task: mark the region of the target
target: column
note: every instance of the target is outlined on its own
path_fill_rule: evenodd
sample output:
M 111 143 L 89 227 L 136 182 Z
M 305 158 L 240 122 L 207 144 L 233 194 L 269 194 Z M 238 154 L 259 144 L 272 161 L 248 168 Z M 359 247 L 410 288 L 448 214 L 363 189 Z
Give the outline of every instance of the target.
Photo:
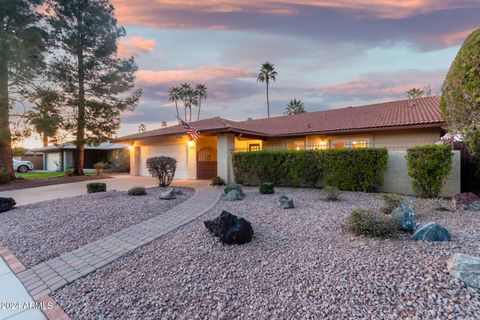
M 217 171 L 218 175 L 222 178 L 228 183 L 232 183 L 234 179 L 233 174 L 233 169 L 231 159 L 232 150 L 234 149 L 235 145 L 235 135 L 230 133 L 226 134 L 221 134 L 217 135 Z

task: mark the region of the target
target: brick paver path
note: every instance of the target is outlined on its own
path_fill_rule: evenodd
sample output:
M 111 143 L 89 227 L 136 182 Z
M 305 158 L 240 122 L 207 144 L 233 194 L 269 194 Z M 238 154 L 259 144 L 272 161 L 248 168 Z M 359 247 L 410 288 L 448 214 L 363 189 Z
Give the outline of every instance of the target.
M 196 190 L 195 195 L 178 206 L 160 215 L 110 235 L 72 251 L 65 253 L 17 274 L 17 275 L 34 299 L 39 298 L 56 290 L 116 260 L 134 250 L 168 233 L 193 220 L 213 207 L 218 201 L 221 195 L 220 189 L 209 186 L 205 183 L 193 186 Z

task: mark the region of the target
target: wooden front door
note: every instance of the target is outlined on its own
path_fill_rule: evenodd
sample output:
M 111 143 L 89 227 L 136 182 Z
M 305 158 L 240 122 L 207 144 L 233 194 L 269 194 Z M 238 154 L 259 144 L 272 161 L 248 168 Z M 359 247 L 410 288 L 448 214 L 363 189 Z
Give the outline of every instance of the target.
M 214 148 L 206 147 L 201 149 L 197 153 L 197 179 L 209 179 L 217 176 L 217 152 Z

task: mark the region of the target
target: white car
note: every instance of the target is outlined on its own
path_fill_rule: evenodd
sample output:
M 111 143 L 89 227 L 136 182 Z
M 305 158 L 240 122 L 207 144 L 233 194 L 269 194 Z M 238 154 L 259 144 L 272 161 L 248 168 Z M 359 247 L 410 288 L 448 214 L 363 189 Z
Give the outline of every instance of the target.
M 34 169 L 33 163 L 30 161 L 22 161 L 13 159 L 13 169 L 18 172 L 21 173 L 25 173 L 29 171 Z

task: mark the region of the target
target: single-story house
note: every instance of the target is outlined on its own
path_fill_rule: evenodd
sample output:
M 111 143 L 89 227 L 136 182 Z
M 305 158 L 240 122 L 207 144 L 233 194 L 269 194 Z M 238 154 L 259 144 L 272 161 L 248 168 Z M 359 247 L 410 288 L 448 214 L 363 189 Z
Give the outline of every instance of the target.
M 232 121 L 218 117 L 192 122 L 191 126 L 200 132 L 200 138 L 195 142 L 186 134 L 186 130 L 181 124 L 117 138 L 112 141 L 128 144 L 130 151 L 130 175 L 150 176 L 145 165 L 148 158 L 156 156 L 170 156 L 177 160 L 176 179 L 207 179 L 218 175 L 228 181 L 232 181 L 233 177 L 230 158 L 232 152 L 251 151 L 276 148 L 297 150 L 306 149 L 385 147 L 390 150 L 404 150 L 413 146 L 437 143 L 445 132 L 442 127 L 445 123 L 440 111 L 438 97 L 427 97 L 415 99 L 389 102 L 357 107 L 352 107 L 261 119 L 242 121 Z
M 76 147 L 73 143 L 67 143 L 62 145 L 54 146 L 56 145 L 33 149 L 34 152 L 41 152 L 44 154 L 43 163 L 44 170 L 51 171 L 64 171 L 68 168 L 74 167 Z M 116 144 L 107 142 L 96 145 L 85 145 L 84 154 L 84 169 L 93 169 L 93 165 L 98 162 L 105 162 L 112 157 L 116 153 L 123 150 L 127 150 L 128 146 L 123 144 Z

